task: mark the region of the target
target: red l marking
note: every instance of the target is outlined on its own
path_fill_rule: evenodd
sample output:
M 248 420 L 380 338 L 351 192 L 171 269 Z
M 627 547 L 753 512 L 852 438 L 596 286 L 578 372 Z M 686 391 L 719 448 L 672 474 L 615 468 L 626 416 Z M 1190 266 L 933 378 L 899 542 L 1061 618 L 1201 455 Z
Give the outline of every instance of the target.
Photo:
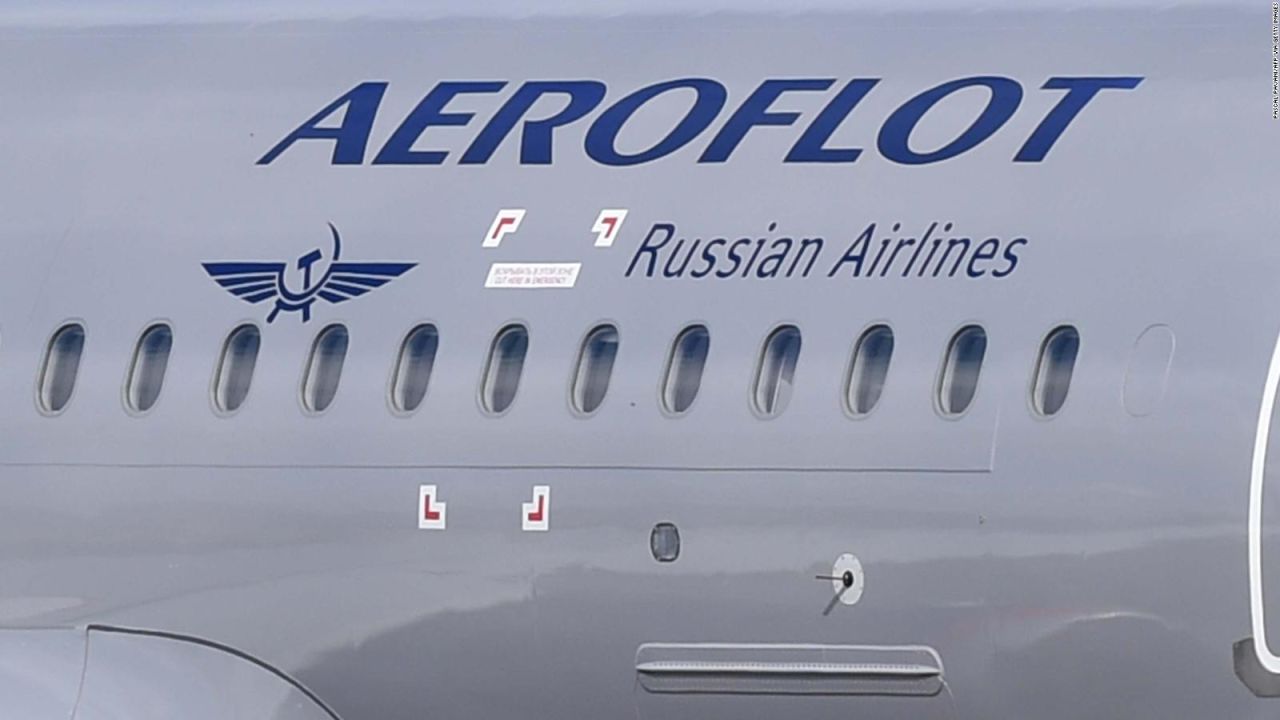
M 528 518 L 529 522 L 542 522 L 544 518 L 545 499 L 545 495 L 539 495 L 537 498 L 537 508 L 535 511 L 528 514 Z
M 418 528 L 422 530 L 444 530 L 446 526 L 446 520 L 447 504 L 439 500 L 439 494 L 436 485 L 420 485 L 419 490 L 419 507 Z
M 503 227 L 512 224 L 517 220 L 514 217 L 508 216 L 500 219 L 493 232 L 490 238 L 495 240 L 501 237 Z
M 533 486 L 532 500 L 522 504 L 522 529 L 526 531 L 545 531 L 549 530 L 550 512 L 550 486 Z

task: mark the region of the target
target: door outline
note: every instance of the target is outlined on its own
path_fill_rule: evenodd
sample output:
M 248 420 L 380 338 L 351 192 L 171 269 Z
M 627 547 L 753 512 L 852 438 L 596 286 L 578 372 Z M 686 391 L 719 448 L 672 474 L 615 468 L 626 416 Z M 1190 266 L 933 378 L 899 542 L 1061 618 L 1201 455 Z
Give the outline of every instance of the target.
M 1280 658 L 1270 649 L 1266 636 L 1264 595 L 1262 565 L 1262 505 L 1268 444 L 1271 432 L 1271 420 L 1275 405 L 1277 389 L 1280 389 L 1280 335 L 1278 335 L 1273 350 L 1265 382 L 1256 433 L 1252 460 L 1248 525 L 1248 548 L 1251 620 L 1255 654 L 1261 666 L 1271 674 L 1280 675 Z

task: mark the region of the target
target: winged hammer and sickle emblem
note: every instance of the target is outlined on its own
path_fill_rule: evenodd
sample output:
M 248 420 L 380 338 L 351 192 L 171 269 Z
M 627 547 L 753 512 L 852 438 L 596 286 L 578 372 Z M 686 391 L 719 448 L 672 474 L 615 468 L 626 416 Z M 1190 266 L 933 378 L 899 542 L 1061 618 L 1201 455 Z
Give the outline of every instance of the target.
M 287 262 L 219 262 L 203 263 L 204 269 L 219 285 L 238 298 L 253 304 L 275 299 L 274 307 L 266 319 L 269 324 L 282 312 L 300 312 L 304 323 L 310 320 L 312 305 L 318 299 L 337 304 L 365 294 L 416 267 L 417 263 L 389 262 L 340 262 L 342 245 L 339 233 L 333 224 L 329 223 L 333 245 L 332 259 L 319 277 L 314 277 L 315 266 L 325 258 L 319 248 L 298 257 L 295 267 L 301 272 L 303 288 L 295 292 L 285 282 Z

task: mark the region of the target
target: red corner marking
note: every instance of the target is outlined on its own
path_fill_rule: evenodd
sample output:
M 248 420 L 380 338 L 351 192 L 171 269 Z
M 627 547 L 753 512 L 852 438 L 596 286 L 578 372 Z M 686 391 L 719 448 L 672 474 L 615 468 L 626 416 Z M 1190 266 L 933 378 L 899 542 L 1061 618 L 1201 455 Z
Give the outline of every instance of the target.
M 528 514 L 527 517 L 528 521 L 532 523 L 540 523 L 544 521 L 545 499 L 545 495 L 539 495 L 537 498 L 537 503 L 536 510 Z
M 550 486 L 540 485 L 533 487 L 531 501 L 522 503 L 522 530 L 527 531 L 549 531 L 550 519 Z
M 613 209 L 602 209 L 592 227 L 592 231 L 596 234 L 595 247 L 611 247 L 622 224 L 628 212 L 626 209 L 617 208 Z
M 432 521 L 439 520 L 441 516 L 440 511 L 432 508 L 432 497 L 429 493 L 424 496 L 423 509 L 423 519 Z
M 435 485 L 420 485 L 419 490 L 418 519 L 418 528 L 424 530 L 446 530 L 447 514 L 447 504 L 439 500 L 439 494 Z
M 518 229 L 527 210 L 520 208 L 505 208 L 498 211 L 484 237 L 482 243 L 482 247 L 489 248 L 495 248 L 499 247 L 504 236 L 515 233 Z
M 516 218 L 511 216 L 507 216 L 501 218 L 495 226 L 490 238 L 496 240 L 501 237 L 503 228 L 508 225 L 514 224 L 516 222 Z
M 617 216 L 609 216 L 601 219 L 603 223 L 608 226 L 607 230 L 604 233 L 604 237 L 612 239 L 615 231 L 618 220 Z

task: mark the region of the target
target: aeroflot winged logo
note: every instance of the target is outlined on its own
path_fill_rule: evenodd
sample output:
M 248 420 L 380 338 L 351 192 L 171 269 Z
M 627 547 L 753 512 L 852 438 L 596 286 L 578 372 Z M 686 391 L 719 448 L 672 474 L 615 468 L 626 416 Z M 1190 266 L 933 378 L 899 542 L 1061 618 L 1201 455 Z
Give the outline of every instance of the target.
M 295 267 L 302 275 L 302 288 L 298 292 L 289 288 L 285 278 L 288 262 L 217 262 L 203 263 L 204 269 L 219 285 L 238 298 L 253 304 L 275 299 L 274 307 L 266 319 L 269 324 L 282 312 L 301 312 L 303 322 L 310 321 L 312 304 L 319 298 L 336 305 L 365 294 L 416 267 L 417 263 L 391 262 L 340 262 L 341 242 L 337 229 L 330 223 L 334 251 L 326 269 L 316 277 L 318 264 L 326 259 L 319 248 L 298 257 Z

